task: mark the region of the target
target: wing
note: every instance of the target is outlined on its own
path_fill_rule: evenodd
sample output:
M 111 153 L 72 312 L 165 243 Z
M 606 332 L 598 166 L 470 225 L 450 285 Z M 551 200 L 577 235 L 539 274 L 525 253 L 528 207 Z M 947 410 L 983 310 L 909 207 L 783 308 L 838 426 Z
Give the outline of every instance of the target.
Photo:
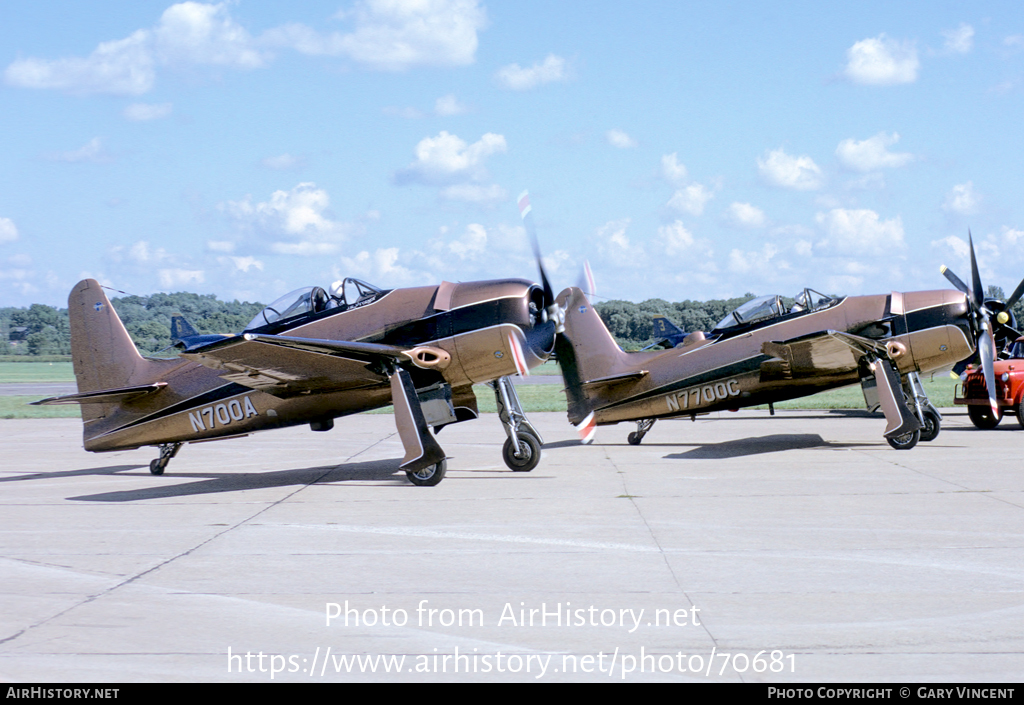
M 857 370 L 863 357 L 872 351 L 881 357 L 887 357 L 885 345 L 877 341 L 833 330 L 827 330 L 785 341 L 763 343 L 762 352 L 772 358 L 761 364 L 761 382 L 847 374 Z
M 867 372 L 874 377 L 881 407 L 887 421 L 887 428 L 883 435 L 887 438 L 899 437 L 921 428 L 921 422 L 909 408 L 906 402 L 898 369 L 892 361 L 885 345 L 878 341 L 832 330 L 827 330 L 782 342 L 765 342 L 762 347 L 762 352 L 773 357 L 761 364 L 761 381 L 770 381 L 844 375 L 860 370 L 862 361 L 866 364 Z
M 377 344 L 268 335 L 245 334 L 189 350 L 181 356 L 222 372 L 220 376 L 227 380 L 283 398 L 304 394 L 343 391 L 390 384 L 389 362 L 395 363 L 409 360 L 403 348 Z

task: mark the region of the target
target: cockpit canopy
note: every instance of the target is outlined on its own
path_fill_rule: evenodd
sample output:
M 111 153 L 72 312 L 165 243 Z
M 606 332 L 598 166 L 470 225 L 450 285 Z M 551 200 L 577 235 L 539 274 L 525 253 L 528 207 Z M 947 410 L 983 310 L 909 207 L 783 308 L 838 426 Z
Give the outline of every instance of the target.
M 787 315 L 824 309 L 838 303 L 839 299 L 823 294 L 812 289 L 805 288 L 794 297 L 793 303 L 788 309 L 783 297 L 776 295 L 771 295 L 754 298 L 738 307 L 727 315 L 715 326 L 714 331 L 723 331 L 731 328 L 750 324 Z
M 246 327 L 244 332 L 289 319 L 334 308 L 348 308 L 374 300 L 384 292 L 380 289 L 358 279 L 348 278 L 332 285 L 330 296 L 323 288 L 315 286 L 301 288 L 284 295 L 262 310 Z

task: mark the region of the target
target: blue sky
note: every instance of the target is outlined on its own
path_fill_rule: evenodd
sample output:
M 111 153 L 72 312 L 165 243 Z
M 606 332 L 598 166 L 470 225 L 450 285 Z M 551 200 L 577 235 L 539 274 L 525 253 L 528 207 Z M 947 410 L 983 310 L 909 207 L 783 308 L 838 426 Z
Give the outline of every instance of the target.
M 557 288 L 576 282 L 584 259 L 589 259 L 602 297 L 679 300 L 794 292 L 806 286 L 839 295 L 947 287 L 937 268 L 944 263 L 967 278 L 967 229 L 973 231 L 984 281 L 1011 290 L 1024 275 L 1024 12 L 1018 3 L 866 2 L 847 3 L 503 2 L 476 0 L 354 0 L 346 2 L 9 2 L 0 27 L 0 305 L 64 304 L 68 290 L 84 276 L 133 294 L 184 290 L 266 302 L 294 288 L 355 275 L 383 288 L 537 274 L 514 201 L 529 188 L 548 271 Z

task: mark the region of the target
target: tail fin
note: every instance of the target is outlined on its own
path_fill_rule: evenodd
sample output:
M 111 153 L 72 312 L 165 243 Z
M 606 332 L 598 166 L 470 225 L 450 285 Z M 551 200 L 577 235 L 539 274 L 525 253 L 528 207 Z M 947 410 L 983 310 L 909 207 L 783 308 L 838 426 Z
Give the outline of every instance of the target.
M 624 375 L 630 376 L 635 370 L 627 354 L 618 345 L 594 308 L 581 290 L 574 287 L 561 292 L 557 302 L 566 310 L 564 335 L 558 336 L 555 353 L 561 367 L 566 386 L 569 421 L 575 425 L 581 422 L 598 406 L 600 386 L 592 386 L 593 382 Z
M 115 390 L 152 381 L 159 376 L 156 369 L 160 364 L 142 357 L 98 282 L 88 278 L 76 285 L 69 296 L 68 305 L 73 365 L 79 394 L 104 390 Z M 87 422 L 107 415 L 112 404 L 82 404 L 83 420 Z
M 684 337 L 686 333 L 664 316 L 656 314 L 653 318 L 653 337 L 656 339 L 665 339 L 675 344 Z

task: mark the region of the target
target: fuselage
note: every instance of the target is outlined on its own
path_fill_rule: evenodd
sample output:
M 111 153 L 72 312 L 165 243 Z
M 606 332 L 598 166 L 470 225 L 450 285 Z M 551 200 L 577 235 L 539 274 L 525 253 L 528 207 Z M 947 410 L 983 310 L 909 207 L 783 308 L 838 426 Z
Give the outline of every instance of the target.
M 271 394 L 245 384 L 257 376 L 248 365 L 222 364 L 219 370 L 189 359 L 141 359 L 131 365 L 120 387 L 165 382 L 160 391 L 119 403 L 83 406 L 85 448 L 92 451 L 105 451 L 176 442 L 194 442 L 307 423 L 326 428 L 330 419 L 392 404 L 387 371 L 374 364 L 358 365 L 340 355 L 274 350 L 269 349 L 258 374 L 278 378 L 289 392 Z M 498 280 L 392 290 L 348 308 L 331 308 L 281 320 L 246 332 L 277 336 L 372 343 L 404 348 L 425 347 L 448 354 L 443 363 L 406 364 L 418 388 L 439 384 L 451 387 L 453 405 L 477 412 L 471 385 L 516 373 L 512 338 L 519 342 L 530 368 L 546 360 L 548 352 L 529 334 L 537 329 L 538 287 L 526 280 Z M 291 362 L 287 369 L 274 367 L 282 354 Z M 301 379 L 295 379 L 294 362 L 301 355 Z
M 671 350 L 639 353 L 616 353 L 606 349 L 607 360 L 601 371 L 604 377 L 623 377 L 620 383 L 595 385 L 587 393 L 598 425 L 631 420 L 699 414 L 777 402 L 858 383 L 866 373 L 857 363 L 856 353 L 839 343 L 803 364 L 813 368 L 813 374 L 790 373 L 772 354 L 772 345 L 835 330 L 884 344 L 901 373 L 932 371 L 953 365 L 973 353 L 974 340 L 967 318 L 967 298 L 957 291 L 925 291 L 884 295 L 847 297 L 821 310 L 791 312 L 776 318 L 691 337 Z M 643 370 L 645 374 L 629 380 L 629 371 Z

